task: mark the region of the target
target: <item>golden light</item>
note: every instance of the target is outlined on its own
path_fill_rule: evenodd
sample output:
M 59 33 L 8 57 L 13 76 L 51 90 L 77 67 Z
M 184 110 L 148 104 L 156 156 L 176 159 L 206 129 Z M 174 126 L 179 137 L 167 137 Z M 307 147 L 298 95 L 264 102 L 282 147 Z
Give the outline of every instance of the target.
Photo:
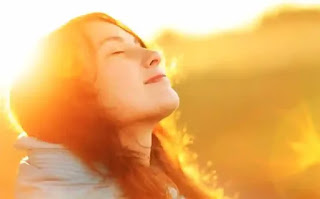
M 195 153 L 189 150 L 188 146 L 193 142 L 194 137 L 187 133 L 187 128 L 178 129 L 176 123 L 180 116 L 180 112 L 177 111 L 169 117 L 162 121 L 161 125 L 162 124 L 167 131 L 171 134 L 178 134 L 181 138 L 177 140 L 171 140 L 176 143 L 172 145 L 165 145 L 163 146 L 172 158 L 174 157 L 173 154 L 178 154 L 178 161 L 181 166 L 182 170 L 191 178 L 197 183 L 202 186 L 203 190 L 206 190 L 213 198 L 218 199 L 237 199 L 236 195 L 232 197 L 226 196 L 223 188 L 220 188 L 217 184 L 217 176 L 215 170 L 211 169 L 212 164 L 209 160 L 208 163 L 204 169 L 201 169 L 197 163 L 198 155 Z M 162 143 L 166 144 L 166 142 Z
M 298 170 L 299 172 L 303 171 L 313 165 L 320 163 L 320 137 L 319 132 L 316 131 L 312 116 L 310 112 L 306 106 L 304 106 L 303 115 L 304 117 L 301 122 L 301 138 L 296 142 L 291 143 L 292 148 L 296 153 L 298 161 Z
M 111 1 L 94 0 L 85 2 L 72 0 L 68 1 L 56 1 L 52 2 L 44 1 L 31 0 L 29 1 L 8 1 L 0 8 L 2 24 L 2 30 L 0 52 L 3 56 L 0 68 L 0 88 L 7 87 L 25 64 L 28 57 L 33 46 L 39 38 L 61 25 L 73 17 L 90 12 L 97 11 L 105 12 L 125 23 L 146 40 L 152 40 L 154 36 L 166 28 L 170 28 L 184 32 L 198 34 L 207 34 L 211 32 L 219 31 L 232 28 L 250 23 L 260 13 L 268 8 L 284 3 L 292 3 L 310 5 L 316 4 L 318 1 L 298 0 L 285 0 L 253 1 L 249 0 L 241 1 L 209 1 L 205 0 L 189 1 L 172 1 L 168 0 L 158 1 L 150 1 L 146 0 L 134 1 L 127 1 L 123 0 Z
M 12 129 L 13 127 L 14 132 L 21 133 L 21 134 L 25 134 L 24 131 L 21 126 L 16 119 L 16 118 L 12 112 L 11 110 L 10 112 L 9 96 L 10 96 L 6 90 L 6 93 L 4 95 L 6 99 L 5 100 L 4 110 L 7 114 L 7 119 L 8 123 L 12 124 L 10 126 Z
M 314 165 L 320 164 L 320 137 L 319 133 L 316 129 L 316 122 L 312 116 L 312 113 L 310 109 L 307 104 L 301 104 L 298 105 L 290 111 L 284 114 L 283 121 L 279 123 L 279 130 L 277 133 L 278 138 L 274 139 L 282 142 L 275 141 L 273 154 L 270 158 L 270 165 L 272 176 L 275 182 L 281 182 L 281 180 L 287 179 L 300 173 L 303 173 Z M 288 132 L 288 126 L 292 126 L 296 131 L 292 132 Z
M 135 32 L 149 43 L 155 43 L 154 39 L 158 35 L 165 29 L 174 29 L 182 33 L 195 34 L 207 34 L 242 27 L 253 23 L 262 12 L 278 5 L 283 4 L 316 5 L 320 2 L 317 0 L 275 0 L 255 1 L 251 0 L 215 1 L 202 0 L 192 1 L 174 1 L 170 0 L 154 1 L 147 0 L 133 1 L 116 0 L 112 1 L 98 0 L 93 0 L 84 2 L 72 0 L 60 2 L 36 1 L 8 1 L 6 6 L 0 8 L 1 18 L 6 19 L 2 24 L 3 30 L 0 40 L 0 53 L 5 56 L 1 59 L 0 70 L 0 96 L 6 94 L 9 87 L 14 78 L 21 72 L 32 52 L 32 48 L 41 37 L 58 27 L 73 17 L 91 12 L 105 12 L 126 24 Z M 169 151 L 179 151 L 179 161 L 183 166 L 184 171 L 191 176 L 197 181 L 206 181 L 216 186 L 216 176 L 215 172 L 202 172 L 196 163 L 197 155 L 188 151 L 186 147 L 192 141 L 193 137 L 186 133 L 186 129 L 178 130 L 175 121 L 179 119 L 179 113 L 177 112 L 163 122 L 163 125 L 171 132 L 183 135 L 175 147 L 167 149 Z M 292 143 L 292 147 L 296 152 L 300 162 L 299 170 L 302 170 L 315 163 L 320 161 L 320 138 L 314 128 L 309 114 L 307 113 L 301 141 Z M 179 68 L 179 61 L 183 57 L 176 57 L 172 60 L 166 60 L 163 64 L 174 84 L 178 83 L 181 71 Z M 219 199 L 225 198 L 223 189 L 216 188 L 213 194 Z M 166 53 L 161 51 L 161 47 L 154 44 L 153 48 L 160 50 L 164 58 Z M 14 116 L 9 113 L 9 119 L 14 121 Z M 21 131 L 19 125 L 15 124 L 17 131 Z M 211 166 L 210 162 L 207 166 Z M 13 9 L 15 14 L 12 14 Z

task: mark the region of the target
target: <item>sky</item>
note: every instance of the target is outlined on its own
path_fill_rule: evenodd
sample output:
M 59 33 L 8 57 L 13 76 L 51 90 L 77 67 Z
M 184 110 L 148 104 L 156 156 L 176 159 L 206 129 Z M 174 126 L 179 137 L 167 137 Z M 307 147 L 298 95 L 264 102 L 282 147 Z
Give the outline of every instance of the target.
M 285 4 L 290 4 L 309 5 L 320 4 L 320 0 L 240 0 L 195 0 L 163 0 L 159 1 L 151 0 L 138 0 L 134 1 L 130 0 L 86 0 L 73 0 L 57 1 L 31 0 L 25 1 L 12 0 L 0 2 L 0 22 L 1 26 L 0 39 L 1 44 L 0 47 L 1 60 L 0 69 L 0 87 L 9 85 L 12 80 L 21 70 L 24 62 L 30 55 L 31 50 L 38 39 L 66 22 L 70 19 L 79 15 L 97 11 L 106 13 L 121 21 L 128 26 L 141 37 L 146 40 L 150 40 L 160 31 L 166 28 L 176 29 L 181 32 L 196 34 L 205 34 L 242 26 L 248 24 L 258 17 L 261 13 L 278 5 Z

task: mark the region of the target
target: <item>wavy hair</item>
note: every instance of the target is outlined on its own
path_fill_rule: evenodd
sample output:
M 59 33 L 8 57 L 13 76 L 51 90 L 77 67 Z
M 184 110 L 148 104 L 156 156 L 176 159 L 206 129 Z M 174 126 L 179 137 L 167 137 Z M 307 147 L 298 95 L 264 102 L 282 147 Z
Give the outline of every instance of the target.
M 211 198 L 207 192 L 184 173 L 177 159 L 177 153 L 169 157 L 168 152 L 164 149 L 163 144 L 169 145 L 173 144 L 171 136 L 159 125 L 152 132 L 151 166 L 145 166 L 139 162 L 139 154 L 122 146 L 114 125 L 105 115 L 105 111 L 97 98 L 97 92 L 92 85 L 96 75 L 95 56 L 93 45 L 84 30 L 84 24 L 93 21 L 103 21 L 115 24 L 139 39 L 142 46 L 146 47 L 142 40 L 128 28 L 108 15 L 101 13 L 90 13 L 73 19 L 47 36 L 39 46 L 36 58 L 29 69 L 13 84 L 10 93 L 10 107 L 17 120 L 25 132 L 29 135 L 48 142 L 62 144 L 85 163 L 89 168 L 106 179 L 111 178 L 118 184 L 122 191 L 124 197 L 132 199 L 141 199 L 148 198 L 167 199 L 171 198 L 167 188 L 171 186 L 177 188 L 182 195 L 189 199 L 200 199 Z M 107 172 L 100 171 L 101 166 L 107 168 Z

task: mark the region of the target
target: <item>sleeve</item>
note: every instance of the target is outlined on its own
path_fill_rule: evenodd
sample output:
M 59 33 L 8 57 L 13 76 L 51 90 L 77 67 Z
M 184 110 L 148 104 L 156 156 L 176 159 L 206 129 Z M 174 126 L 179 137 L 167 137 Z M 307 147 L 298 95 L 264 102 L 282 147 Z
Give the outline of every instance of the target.
M 27 163 L 21 163 L 20 166 L 18 175 L 16 180 L 15 193 L 15 199 L 90 199 L 120 199 L 120 193 L 119 188 L 114 185 L 116 184 L 99 184 L 85 183 L 69 184 L 68 182 L 58 181 L 52 176 L 44 178 L 43 174 L 41 173 L 41 169 L 32 166 Z

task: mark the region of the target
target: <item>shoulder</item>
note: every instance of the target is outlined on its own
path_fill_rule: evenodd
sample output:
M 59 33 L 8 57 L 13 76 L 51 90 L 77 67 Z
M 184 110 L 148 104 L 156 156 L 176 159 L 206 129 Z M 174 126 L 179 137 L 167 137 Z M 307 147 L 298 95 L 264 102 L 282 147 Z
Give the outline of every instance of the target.
M 87 198 L 94 199 L 117 199 L 119 198 L 115 191 L 110 189 L 110 188 L 97 189 L 93 187 L 84 186 L 72 187 L 39 187 L 31 185 L 23 188 L 21 187 L 16 191 L 15 195 L 15 199 L 43 199 L 41 198 L 50 199 L 89 199 Z
M 16 180 L 15 199 L 86 199 L 90 198 L 91 199 L 118 199 L 120 194 L 119 189 L 112 180 L 104 180 L 90 171 L 80 160 L 71 153 L 60 146 L 49 143 L 42 142 L 32 138 L 25 138 L 19 142 L 19 147 L 28 150 L 28 157 L 21 161 Z
M 51 199 L 104 199 L 106 198 L 111 199 L 116 199 L 120 198 L 120 192 L 118 188 L 115 184 L 96 183 L 78 183 L 74 184 L 67 182 L 55 181 L 55 179 L 45 178 L 40 178 L 36 181 L 35 178 L 31 181 L 26 178 L 18 178 L 16 182 L 15 199 L 42 199 L 40 198 Z

